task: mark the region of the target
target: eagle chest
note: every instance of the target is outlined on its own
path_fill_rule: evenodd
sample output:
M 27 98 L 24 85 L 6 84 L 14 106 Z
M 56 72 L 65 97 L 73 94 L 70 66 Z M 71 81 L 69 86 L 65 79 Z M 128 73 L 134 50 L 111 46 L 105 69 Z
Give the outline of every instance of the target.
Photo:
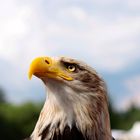
M 85 140 L 85 139 L 81 132 L 74 126 L 70 129 L 69 125 L 68 127 L 67 125 L 64 129 L 63 133 L 62 134 L 58 131 L 55 131 L 51 138 L 48 140 Z M 41 140 L 46 140 L 46 138 L 48 134 L 48 128 L 47 128 L 42 132 L 41 136 Z

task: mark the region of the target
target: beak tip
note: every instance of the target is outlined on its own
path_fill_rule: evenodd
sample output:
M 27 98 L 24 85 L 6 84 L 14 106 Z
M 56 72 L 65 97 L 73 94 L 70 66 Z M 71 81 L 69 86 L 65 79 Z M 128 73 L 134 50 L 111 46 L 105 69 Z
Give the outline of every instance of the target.
M 27 78 L 29 78 L 30 81 L 32 78 L 32 76 Z
M 29 80 L 31 80 L 32 76 L 32 74 L 30 72 L 28 75 Z

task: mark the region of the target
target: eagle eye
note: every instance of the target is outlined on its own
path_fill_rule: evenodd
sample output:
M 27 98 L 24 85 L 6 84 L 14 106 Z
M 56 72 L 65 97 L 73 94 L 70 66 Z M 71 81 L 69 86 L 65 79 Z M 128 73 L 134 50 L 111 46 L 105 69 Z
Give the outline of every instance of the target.
M 64 61 L 61 61 L 66 70 L 70 72 L 79 72 L 77 71 L 79 67 L 78 66 L 76 63 L 72 63 Z
M 71 64 L 70 63 L 67 67 L 67 68 L 70 72 L 74 72 L 76 69 L 75 65 Z

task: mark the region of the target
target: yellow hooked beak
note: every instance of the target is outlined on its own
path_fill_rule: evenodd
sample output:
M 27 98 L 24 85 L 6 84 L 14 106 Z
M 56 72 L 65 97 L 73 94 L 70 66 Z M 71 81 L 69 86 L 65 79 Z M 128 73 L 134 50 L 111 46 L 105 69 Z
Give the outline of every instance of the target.
M 62 67 L 55 59 L 48 57 L 39 57 L 35 59 L 34 59 L 31 64 L 30 66 L 28 76 L 30 80 L 32 77 L 32 75 L 34 75 L 40 78 L 44 78 L 46 77 L 51 78 L 55 78 L 55 79 L 59 78 L 63 78 L 62 79 L 70 81 L 74 79 L 71 77 L 65 72 L 64 71 L 61 67 Z

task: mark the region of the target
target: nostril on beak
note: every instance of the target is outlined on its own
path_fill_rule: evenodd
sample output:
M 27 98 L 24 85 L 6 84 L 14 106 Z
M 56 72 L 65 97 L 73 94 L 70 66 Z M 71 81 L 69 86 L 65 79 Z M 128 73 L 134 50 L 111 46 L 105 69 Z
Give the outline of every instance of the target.
M 48 64 L 49 64 L 51 63 L 47 60 L 44 61 Z

